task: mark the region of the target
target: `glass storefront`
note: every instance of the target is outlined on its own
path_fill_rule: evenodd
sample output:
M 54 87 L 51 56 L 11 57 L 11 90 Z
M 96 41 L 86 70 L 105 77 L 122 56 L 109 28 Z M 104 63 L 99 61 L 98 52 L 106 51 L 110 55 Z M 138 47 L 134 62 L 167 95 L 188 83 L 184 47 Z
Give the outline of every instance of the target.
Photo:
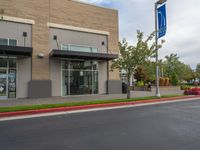
M 15 39 L 8 39 L 0 38 L 0 45 L 14 46 L 17 46 L 17 40 Z
M 16 58 L 8 58 L 0 57 L 0 99 L 9 98 L 16 98 Z
M 93 61 L 75 60 L 63 60 L 62 63 L 62 96 L 73 95 L 95 94 L 98 94 L 98 63 L 97 61 Z
M 67 44 L 69 45 L 61 44 L 61 50 L 72 51 L 82 52 L 97 53 L 98 52 L 98 48 L 94 47 L 84 46 L 75 45 Z
M 6 91 L 7 87 L 7 70 L 5 69 L 0 69 L 0 97 L 6 97 L 7 95 L 7 89 Z

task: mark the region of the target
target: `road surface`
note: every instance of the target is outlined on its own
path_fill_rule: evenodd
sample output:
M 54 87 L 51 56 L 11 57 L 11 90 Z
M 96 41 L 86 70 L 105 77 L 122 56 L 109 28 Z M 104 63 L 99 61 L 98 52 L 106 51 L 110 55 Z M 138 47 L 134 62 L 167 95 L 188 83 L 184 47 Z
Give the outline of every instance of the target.
M 200 100 L 192 101 L 182 102 L 145 106 L 121 109 L 91 112 L 44 117 L 0 122 L 0 150 L 200 150 Z

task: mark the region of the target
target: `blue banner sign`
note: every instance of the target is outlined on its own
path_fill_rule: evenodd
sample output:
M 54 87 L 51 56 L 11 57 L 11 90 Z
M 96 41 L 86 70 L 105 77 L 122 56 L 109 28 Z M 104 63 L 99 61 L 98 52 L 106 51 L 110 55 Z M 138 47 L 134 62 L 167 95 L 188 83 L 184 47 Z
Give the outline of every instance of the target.
M 158 8 L 157 12 L 158 18 L 158 38 L 160 38 L 164 36 L 165 36 L 167 27 L 166 12 L 166 5 L 162 5 L 162 6 Z

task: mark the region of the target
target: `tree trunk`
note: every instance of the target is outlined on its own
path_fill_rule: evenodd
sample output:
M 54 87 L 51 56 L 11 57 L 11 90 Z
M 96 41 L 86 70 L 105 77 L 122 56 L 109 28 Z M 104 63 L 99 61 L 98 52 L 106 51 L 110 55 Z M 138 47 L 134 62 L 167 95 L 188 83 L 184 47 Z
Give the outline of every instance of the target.
M 130 76 L 127 76 L 128 79 L 127 84 L 127 99 L 128 99 L 132 98 L 130 96 Z

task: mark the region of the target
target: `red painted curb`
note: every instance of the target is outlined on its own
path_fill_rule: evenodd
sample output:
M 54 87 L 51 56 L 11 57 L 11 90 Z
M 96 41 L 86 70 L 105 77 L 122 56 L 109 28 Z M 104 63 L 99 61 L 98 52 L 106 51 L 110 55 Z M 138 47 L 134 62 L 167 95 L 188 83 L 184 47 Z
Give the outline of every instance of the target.
M 147 103 L 160 102 L 169 101 L 185 99 L 196 98 L 200 97 L 200 96 L 182 96 L 178 97 L 170 98 L 154 99 L 150 100 L 145 100 L 129 102 L 120 102 L 116 103 L 100 104 L 96 104 L 80 106 L 61 107 L 57 108 L 52 108 L 36 110 L 18 111 L 14 112 L 10 112 L 0 113 L 0 118 L 10 117 L 26 115 L 30 115 L 46 113 L 60 112 L 65 111 L 79 110 L 86 109 L 98 108 L 109 107 L 119 106 L 130 105 L 143 104 Z

